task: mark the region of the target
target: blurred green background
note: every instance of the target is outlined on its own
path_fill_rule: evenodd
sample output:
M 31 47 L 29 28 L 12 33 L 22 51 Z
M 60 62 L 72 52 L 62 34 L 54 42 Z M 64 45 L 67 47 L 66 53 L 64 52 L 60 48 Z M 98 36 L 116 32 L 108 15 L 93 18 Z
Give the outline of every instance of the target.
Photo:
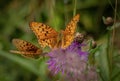
M 52 27 L 56 30 L 58 31 L 65 28 L 66 25 L 70 20 L 73 16 L 73 13 L 77 13 L 80 14 L 80 21 L 78 25 L 77 31 L 81 32 L 85 32 L 89 35 L 93 37 L 97 42 L 104 45 L 100 51 L 98 52 L 103 55 L 98 58 L 104 62 L 100 62 L 103 66 L 102 65 L 103 70 L 101 71 L 105 72 L 103 75 L 105 80 L 103 81 L 108 81 L 109 75 L 109 69 L 105 69 L 108 68 L 106 60 L 104 60 L 105 56 L 105 48 L 107 40 L 108 30 L 105 28 L 107 27 L 103 22 L 102 17 L 114 17 L 114 13 L 115 7 L 114 9 L 115 4 L 115 0 L 6 0 L 0 0 L 0 81 L 55 81 L 60 77 L 53 78 L 49 71 L 48 71 L 46 63 L 47 59 L 42 57 L 36 60 L 31 59 L 22 57 L 22 56 L 10 53 L 9 52 L 10 49 L 14 49 L 16 48 L 12 45 L 11 40 L 14 38 L 18 38 L 29 41 L 30 42 L 38 46 L 39 46 L 37 39 L 33 32 L 30 30 L 29 26 L 29 22 L 31 21 L 35 21 L 42 22 Z M 120 33 L 119 32 L 120 30 L 119 25 L 116 29 L 115 42 L 115 50 L 114 52 L 118 54 L 120 53 L 120 36 L 119 38 Z M 115 81 L 119 81 L 120 79 L 120 61 L 118 56 L 115 61 L 118 65 L 117 69 L 115 69 L 115 76 L 119 77 L 113 80 Z M 120 21 L 120 0 L 118 0 L 117 4 L 117 19 L 119 23 Z M 76 9 L 76 11 L 73 10 Z M 75 2 L 75 1 L 76 1 L 76 5 Z

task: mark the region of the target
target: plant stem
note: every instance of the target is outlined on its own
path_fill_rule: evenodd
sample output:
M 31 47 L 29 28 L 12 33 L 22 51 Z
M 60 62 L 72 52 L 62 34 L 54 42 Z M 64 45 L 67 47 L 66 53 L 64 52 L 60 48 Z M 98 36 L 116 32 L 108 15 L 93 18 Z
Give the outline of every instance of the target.
M 73 0 L 73 6 L 74 4 L 73 12 L 73 16 L 75 16 L 76 12 L 77 0 Z
M 110 50 L 109 55 L 109 63 L 110 67 L 109 68 L 110 72 L 109 77 L 110 75 L 110 81 L 111 81 L 112 77 L 112 72 L 113 64 L 112 66 L 113 62 L 113 57 L 114 49 L 114 45 L 115 33 L 115 25 L 116 21 L 117 9 L 117 0 L 115 0 L 115 4 L 114 17 L 114 24 L 113 25 L 114 27 L 111 33 L 112 38 L 111 41 L 110 49 L 109 52 Z

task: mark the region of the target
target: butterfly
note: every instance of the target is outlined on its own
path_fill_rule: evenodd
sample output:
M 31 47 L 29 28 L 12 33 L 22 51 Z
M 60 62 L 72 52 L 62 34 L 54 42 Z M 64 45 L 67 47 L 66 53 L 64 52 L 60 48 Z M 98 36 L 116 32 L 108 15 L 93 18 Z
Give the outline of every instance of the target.
M 13 39 L 12 41 L 13 45 L 19 50 L 10 50 L 10 52 L 20 54 L 26 57 L 37 58 L 41 55 L 43 51 L 42 50 L 42 49 L 37 47 L 37 46 L 34 45 L 29 42 L 19 39 Z
M 79 20 L 80 15 L 78 13 L 77 15 L 73 17 L 73 18 L 68 24 L 65 29 L 66 30 L 60 30 L 62 31 L 58 32 L 51 27 L 42 23 L 36 22 L 31 22 L 30 25 L 31 30 L 34 32 L 37 37 L 38 41 L 41 46 L 41 47 L 45 48 L 43 47 L 49 46 L 51 48 L 58 48 L 60 47 L 64 49 L 64 48 L 68 47 L 71 43 L 73 41 L 76 28 L 77 24 L 77 23 Z

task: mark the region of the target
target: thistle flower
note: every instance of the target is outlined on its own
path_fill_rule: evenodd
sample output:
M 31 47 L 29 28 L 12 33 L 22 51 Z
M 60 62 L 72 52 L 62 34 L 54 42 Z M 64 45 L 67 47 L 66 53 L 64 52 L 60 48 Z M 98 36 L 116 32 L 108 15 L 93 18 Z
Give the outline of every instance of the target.
M 50 58 L 47 63 L 48 65 L 49 70 L 54 74 L 56 74 L 60 72 L 66 76 L 66 78 L 68 78 L 72 81 L 78 81 L 78 78 L 79 80 L 81 75 L 81 77 L 85 75 L 82 74 L 85 73 L 87 66 L 88 56 L 88 52 L 84 51 L 82 51 L 82 47 L 86 45 L 84 44 L 80 41 L 78 39 L 78 35 L 71 44 L 70 46 L 65 49 L 63 49 L 59 48 L 54 50 L 49 53 L 48 54 Z

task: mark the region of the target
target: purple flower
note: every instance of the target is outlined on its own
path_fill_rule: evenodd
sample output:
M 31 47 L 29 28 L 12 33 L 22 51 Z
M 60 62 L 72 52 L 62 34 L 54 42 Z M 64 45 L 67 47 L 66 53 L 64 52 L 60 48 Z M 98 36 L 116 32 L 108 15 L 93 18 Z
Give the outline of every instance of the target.
M 85 46 L 87 46 L 81 42 L 79 42 L 79 41 L 75 39 L 71 44 L 70 46 L 65 49 L 59 48 L 54 50 L 49 53 L 48 54 L 50 58 L 47 63 L 48 65 L 49 70 L 54 74 L 56 74 L 60 72 L 64 75 L 67 76 L 65 77 L 71 79 L 69 80 L 68 81 L 72 80 L 70 81 L 78 81 L 79 78 L 79 80 L 83 79 L 80 77 L 84 77 L 86 74 L 85 75 L 86 71 L 85 73 L 87 66 L 88 68 L 87 64 L 88 58 L 88 52 L 84 51 L 82 51 L 82 47 Z
M 74 41 L 68 48 L 64 49 L 59 48 L 54 50 L 47 54 L 50 56 L 50 60 L 48 62 L 49 68 L 52 72 L 56 74 L 56 73 L 60 72 L 70 74 L 72 73 L 79 74 L 81 73 L 83 69 L 85 69 L 88 56 L 88 52 L 83 52 L 81 49 L 82 46 L 86 46 L 85 45 L 78 42 L 79 41 Z

